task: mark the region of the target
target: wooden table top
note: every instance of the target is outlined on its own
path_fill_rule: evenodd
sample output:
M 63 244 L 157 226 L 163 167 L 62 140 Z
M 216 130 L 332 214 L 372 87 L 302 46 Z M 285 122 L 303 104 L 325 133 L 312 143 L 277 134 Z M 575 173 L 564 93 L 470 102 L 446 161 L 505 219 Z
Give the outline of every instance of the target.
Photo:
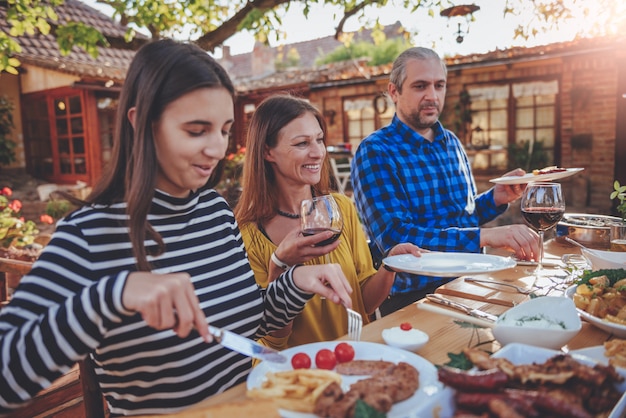
M 449 362 L 448 353 L 459 353 L 463 348 L 475 345 L 478 337 L 482 341 L 492 341 L 493 337 L 489 328 L 464 328 L 458 325 L 453 318 L 418 309 L 413 304 L 373 322 L 363 328 L 361 339 L 365 341 L 385 344 L 381 336 L 382 330 L 407 322 L 427 333 L 430 337 L 429 342 L 416 353 L 437 366 Z M 175 415 L 189 418 L 197 416 L 202 411 L 209 413 L 215 405 L 246 400 L 246 385 L 243 383 L 208 399 L 184 412 Z M 583 322 L 582 330 L 562 349 L 571 350 L 600 345 L 611 338 L 610 334 L 595 327 L 589 323 Z M 514 268 L 487 274 L 473 275 L 476 277 L 493 279 L 528 286 L 532 285 L 534 279 L 531 274 L 534 267 L 518 266 Z M 545 248 L 546 258 L 558 262 L 563 254 L 580 254 L 578 248 L 552 240 L 547 242 Z M 473 307 L 495 314 L 500 314 L 510 308 L 505 305 L 448 296 Z M 556 294 L 572 280 L 567 278 L 553 278 L 539 284 L 540 290 L 550 294 Z M 497 351 L 501 346 L 495 342 L 480 347 L 486 350 Z M 564 274 L 564 270 L 556 268 L 545 268 L 552 271 L 556 274 Z M 498 292 L 498 297 L 508 294 L 519 298 L 519 294 L 508 292 Z M 416 303 L 431 303 L 421 300 Z

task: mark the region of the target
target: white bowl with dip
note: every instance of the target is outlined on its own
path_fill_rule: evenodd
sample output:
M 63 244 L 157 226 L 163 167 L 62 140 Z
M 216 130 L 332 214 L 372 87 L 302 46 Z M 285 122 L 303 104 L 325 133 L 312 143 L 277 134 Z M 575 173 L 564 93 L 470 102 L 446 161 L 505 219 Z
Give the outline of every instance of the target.
M 420 330 L 413 328 L 408 330 L 404 330 L 399 326 L 382 330 L 382 337 L 387 345 L 413 352 L 418 350 L 424 346 L 428 342 L 429 338 L 428 334 Z
M 499 317 L 492 331 L 495 339 L 503 345 L 516 342 L 541 347 L 553 349 L 559 349 L 573 338 L 582 329 L 582 324 L 575 306 L 572 300 L 566 297 L 558 297 L 544 296 L 532 299 L 510 309 Z
M 621 268 L 626 269 L 626 252 L 616 252 L 592 249 L 581 249 L 583 256 L 589 261 L 592 266 L 593 270 L 608 269 L 617 269 Z

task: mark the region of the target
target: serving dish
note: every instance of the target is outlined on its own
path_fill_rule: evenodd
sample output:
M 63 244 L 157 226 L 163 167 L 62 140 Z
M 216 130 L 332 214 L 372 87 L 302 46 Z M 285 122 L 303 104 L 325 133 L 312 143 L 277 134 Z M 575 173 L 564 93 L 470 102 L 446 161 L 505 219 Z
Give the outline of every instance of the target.
M 572 339 L 583 327 L 572 298 L 544 296 L 529 300 L 512 308 L 500 315 L 492 332 L 497 341 L 504 345 L 523 342 L 529 345 L 552 349 L 559 349 Z
M 581 251 L 583 255 L 589 262 L 594 270 L 607 269 L 615 269 L 622 268 L 626 269 L 626 252 L 619 252 L 599 250 L 595 249 L 583 248 Z
M 554 350 L 518 343 L 514 343 L 504 347 L 491 356 L 495 358 L 503 358 L 507 359 L 516 365 L 536 363 L 541 363 L 558 354 L 562 354 L 561 351 Z M 427 405 L 428 415 L 422 415 L 423 418 L 429 417 L 434 418 L 452 418 L 455 412 L 454 399 L 454 390 L 448 387 L 446 387 L 433 398 L 429 400 Z M 623 418 L 626 413 L 626 380 L 617 386 L 617 389 L 624 393 L 616 405 L 611 412 L 608 418 Z M 574 358 L 581 363 L 587 365 L 593 365 L 599 362 L 594 359 L 580 354 L 574 354 Z M 626 378 L 626 369 L 617 368 L 618 373 Z
M 598 328 L 610 333 L 617 337 L 626 338 L 626 326 L 604 320 L 603 319 L 590 314 L 583 310 L 578 308 L 576 308 L 580 316 L 584 319 L 592 324 Z M 573 300 L 573 297 L 576 292 L 577 285 L 573 285 L 566 289 L 565 295 L 569 298 Z
M 404 254 L 387 257 L 383 260 L 384 264 L 397 271 L 429 276 L 450 277 L 456 277 L 467 274 L 475 274 L 499 271 L 515 267 L 517 262 L 510 257 L 504 257 L 495 255 L 474 253 L 427 252 L 429 253 L 422 253 L 420 257 L 416 257 L 410 254 Z
M 435 366 L 423 357 L 408 351 L 377 343 L 349 341 L 355 351 L 355 360 L 384 360 L 396 363 L 401 362 L 409 363 L 419 371 L 419 388 L 412 397 L 395 404 L 387 414 L 387 418 L 424 417 L 430 413 L 423 409 L 429 399 L 433 397 L 443 389 L 443 385 L 439 382 Z M 260 387 L 267 373 L 288 370 L 292 370 L 290 362 L 283 364 L 261 361 L 250 373 L 247 380 L 247 389 Z M 281 353 L 290 358 L 297 353 L 303 352 L 313 359 L 318 351 L 324 348 L 333 350 L 339 341 L 306 344 L 281 351 Z M 317 418 L 316 415 L 279 409 L 282 418 Z M 342 390 L 347 391 L 351 383 L 364 378 L 364 376 L 342 376 Z
M 613 216 L 578 213 L 565 213 L 561 221 L 557 224 L 556 231 L 556 240 L 563 243 L 566 241 L 562 238 L 566 236 L 572 239 L 587 247 L 604 250 L 608 250 L 610 246 L 610 224 L 616 221 L 621 221 L 621 219 Z

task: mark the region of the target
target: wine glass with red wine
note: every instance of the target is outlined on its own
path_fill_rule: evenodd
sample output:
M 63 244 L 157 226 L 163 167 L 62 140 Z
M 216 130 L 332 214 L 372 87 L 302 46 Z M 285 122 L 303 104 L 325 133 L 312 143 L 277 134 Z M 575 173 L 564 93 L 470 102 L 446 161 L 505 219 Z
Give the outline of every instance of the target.
M 526 224 L 539 233 L 540 239 L 540 253 L 537 262 L 537 267 L 535 271 L 536 279 L 541 275 L 542 268 L 544 232 L 555 226 L 563 217 L 565 210 L 565 204 L 562 193 L 560 184 L 549 182 L 534 182 L 527 185 L 521 199 L 521 214 Z
M 301 222 L 302 232 L 304 236 L 308 236 L 327 231 L 333 231 L 333 236 L 328 239 L 316 244 L 316 246 L 324 246 L 336 241 L 339 237 L 343 228 L 343 220 L 337 203 L 331 195 L 326 195 L 322 196 L 317 196 L 310 199 L 306 199 L 301 202 Z M 328 253 L 326 255 L 326 263 L 330 262 Z

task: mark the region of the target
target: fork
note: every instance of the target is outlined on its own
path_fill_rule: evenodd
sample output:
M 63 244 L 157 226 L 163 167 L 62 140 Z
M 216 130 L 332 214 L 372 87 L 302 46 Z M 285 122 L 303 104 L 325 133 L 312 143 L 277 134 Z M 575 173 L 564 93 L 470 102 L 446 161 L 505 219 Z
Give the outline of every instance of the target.
M 361 314 L 349 308 L 344 306 L 347 312 L 348 320 L 348 336 L 350 340 L 360 341 L 361 333 L 363 325 L 363 320 Z
M 515 289 L 519 293 L 528 295 L 534 292 L 530 289 L 505 282 L 491 280 L 485 279 L 481 279 L 468 277 L 464 279 L 467 282 L 471 282 L 487 284 L 501 286 L 509 287 Z

